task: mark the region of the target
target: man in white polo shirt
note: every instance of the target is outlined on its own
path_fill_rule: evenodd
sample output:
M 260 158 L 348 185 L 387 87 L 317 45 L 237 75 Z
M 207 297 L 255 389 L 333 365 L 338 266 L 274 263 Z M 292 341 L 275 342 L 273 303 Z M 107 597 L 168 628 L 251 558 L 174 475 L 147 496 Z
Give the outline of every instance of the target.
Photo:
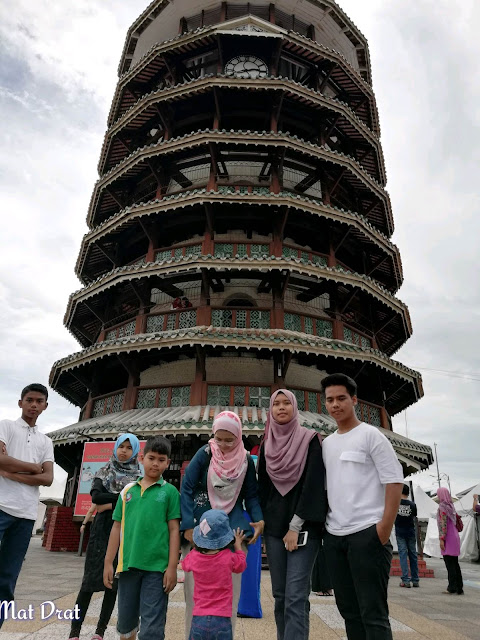
M 321 380 L 327 409 L 339 428 L 322 442 L 322 450 L 326 474 L 329 509 L 326 520 L 325 554 L 332 578 L 338 608 L 345 621 L 348 640 L 393 640 L 388 615 L 387 593 L 392 550 L 389 540 L 398 509 L 404 480 L 401 466 L 389 441 L 376 427 L 360 422 L 356 416 L 357 388 L 355 381 L 343 374 L 333 374 Z
M 7 420 L 0 420 L 0 629 L 6 616 L 7 607 L 6 603 L 13 601 L 15 587 L 30 540 L 38 509 L 39 495 L 39 485 L 50 486 L 53 481 L 54 454 L 52 440 L 39 431 L 36 425 L 37 417 L 48 407 L 48 389 L 40 384 L 31 384 L 24 388 L 18 404 L 22 411 L 21 417 L 15 421 Z

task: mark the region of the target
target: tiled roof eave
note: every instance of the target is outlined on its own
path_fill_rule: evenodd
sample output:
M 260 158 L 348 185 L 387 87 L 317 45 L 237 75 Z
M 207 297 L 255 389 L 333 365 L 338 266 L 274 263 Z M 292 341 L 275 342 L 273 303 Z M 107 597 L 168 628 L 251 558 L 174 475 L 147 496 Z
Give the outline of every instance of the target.
M 255 90 L 277 90 L 289 92 L 294 92 L 313 102 L 327 107 L 342 114 L 372 145 L 376 149 L 383 184 L 386 184 L 386 174 L 383 153 L 378 136 L 356 114 L 347 104 L 319 93 L 314 90 L 287 78 L 270 76 L 266 78 L 250 79 L 243 79 L 217 74 L 213 74 L 190 80 L 186 80 L 177 85 L 145 94 L 113 123 L 106 132 L 98 166 L 99 173 L 104 174 L 103 166 L 109 142 L 127 123 L 149 106 L 160 101 L 174 100 L 189 94 L 203 92 L 212 87 L 222 88 L 222 87 L 239 89 L 244 88 Z
M 291 136 L 284 133 L 246 131 L 240 130 L 213 130 L 207 129 L 198 131 L 164 141 L 139 148 L 106 173 L 95 185 L 91 198 L 87 219 L 87 226 L 92 227 L 94 213 L 101 190 L 113 182 L 138 163 L 156 156 L 172 153 L 178 150 L 193 149 L 198 146 L 203 146 L 223 142 L 232 145 L 241 145 L 250 144 L 267 147 L 276 146 L 280 143 L 284 144 L 287 149 L 316 159 L 331 162 L 350 170 L 355 177 L 363 183 L 365 187 L 373 191 L 380 200 L 384 203 L 389 233 L 393 233 L 393 218 L 389 196 L 382 185 L 366 172 L 356 159 L 351 156 L 325 148 L 303 140 L 295 135 Z
M 406 305 L 400 301 L 371 277 L 347 271 L 339 267 L 329 267 L 316 265 L 312 262 L 304 263 L 299 258 L 270 256 L 260 257 L 240 256 L 233 258 L 226 258 L 214 257 L 210 255 L 183 256 L 179 259 L 173 258 L 162 263 L 152 262 L 141 265 L 133 265 L 117 268 L 102 276 L 92 283 L 74 293 L 70 296 L 64 321 L 67 326 L 70 324 L 76 305 L 123 281 L 135 280 L 154 275 L 158 276 L 184 273 L 189 270 L 198 273 L 201 268 L 213 268 L 231 270 L 257 270 L 261 272 L 283 269 L 288 269 L 302 275 L 311 276 L 318 280 L 331 280 L 347 286 L 358 287 L 365 292 L 376 297 L 379 301 L 403 316 L 407 329 L 411 333 L 412 329 L 410 317 Z
M 137 334 L 132 336 L 100 342 L 60 360 L 53 364 L 50 376 L 50 382 L 53 387 L 55 379 L 62 373 L 110 355 L 116 355 L 121 353 L 146 351 L 165 348 L 170 349 L 177 346 L 230 346 L 236 348 L 257 349 L 261 348 L 287 350 L 293 353 L 308 353 L 322 355 L 329 357 L 348 359 L 371 363 L 409 383 L 413 383 L 419 394 L 421 385 L 421 374 L 390 358 L 377 349 L 362 347 L 338 340 L 303 334 L 283 329 L 259 330 L 200 326 L 191 328 L 145 334 Z
M 78 276 L 83 264 L 88 244 L 96 241 L 122 224 L 136 217 L 148 216 L 163 211 L 170 211 L 200 204 L 217 201 L 229 204 L 236 203 L 240 200 L 245 204 L 275 206 L 285 205 L 294 208 L 300 208 L 311 213 L 334 219 L 349 225 L 355 226 L 373 241 L 381 245 L 386 252 L 394 255 L 400 269 L 399 250 L 391 240 L 359 213 L 324 204 L 306 196 L 283 191 L 278 194 L 270 193 L 268 195 L 237 193 L 224 194 L 216 191 L 199 188 L 184 193 L 174 194 L 147 202 L 142 202 L 125 208 L 111 216 L 84 235 L 78 259 L 74 270 Z M 403 274 L 399 273 L 400 281 Z
M 236 412 L 242 418 L 244 435 L 263 433 L 267 414 L 266 410 L 254 407 L 238 407 L 210 406 L 201 406 L 155 409 L 134 409 L 86 420 L 49 433 L 55 446 L 98 439 L 111 439 L 121 432 L 129 431 L 144 436 L 159 433 L 187 434 L 192 433 L 211 433 L 213 419 L 221 411 L 228 409 Z M 382 433 L 389 439 L 396 451 L 427 466 L 432 458 L 432 451 L 430 447 L 398 435 L 394 432 L 379 428 Z M 336 426 L 330 416 L 300 410 L 300 423 L 304 426 L 315 429 L 323 436 L 327 436 L 335 430 Z
M 180 34 L 166 41 L 154 44 L 148 51 L 123 73 L 119 66 L 119 79 L 107 122 L 111 124 L 122 89 L 143 67 L 147 66 L 150 60 L 163 53 L 172 53 L 175 48 L 183 47 L 188 43 L 192 43 L 196 40 L 216 36 L 218 30 L 225 28 L 225 23 L 220 23 L 215 25 L 197 28 L 184 34 Z M 374 106 L 374 124 L 377 128 L 376 132 L 379 136 L 378 117 L 371 81 L 366 81 L 360 74 L 341 53 L 318 42 L 306 38 L 290 30 L 284 37 L 285 41 L 302 46 L 308 46 L 309 51 L 325 56 L 343 67 L 348 73 L 352 79 L 370 98 Z M 368 69 L 369 63 L 368 46 L 365 40 L 365 47 Z M 122 60 L 125 53 L 125 49 L 122 55 Z M 371 75 L 369 68 L 369 80 Z

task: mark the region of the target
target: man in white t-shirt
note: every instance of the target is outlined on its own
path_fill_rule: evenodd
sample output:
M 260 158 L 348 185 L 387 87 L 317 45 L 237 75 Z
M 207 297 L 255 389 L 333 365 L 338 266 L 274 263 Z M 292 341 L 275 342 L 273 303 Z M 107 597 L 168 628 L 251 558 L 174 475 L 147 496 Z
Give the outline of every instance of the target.
M 356 416 L 357 386 L 354 380 L 343 374 L 333 374 L 321 380 L 328 412 L 336 421 L 338 430 L 323 441 L 322 446 L 326 475 L 329 508 L 326 521 L 325 554 L 332 577 L 337 606 L 345 621 L 348 640 L 393 640 L 388 615 L 387 593 L 392 550 L 389 540 L 398 509 L 404 480 L 401 466 L 389 441 L 376 427 L 360 422 Z
M 39 415 L 47 408 L 48 390 L 44 385 L 34 383 L 24 388 L 18 404 L 22 411 L 21 417 L 15 421 L 7 420 L 0 420 L 0 629 L 7 616 L 8 607 L 7 603 L 13 601 L 15 587 L 30 540 L 38 509 L 39 497 L 39 486 L 50 486 L 53 481 L 54 454 L 52 440 L 39 431 L 36 422 Z

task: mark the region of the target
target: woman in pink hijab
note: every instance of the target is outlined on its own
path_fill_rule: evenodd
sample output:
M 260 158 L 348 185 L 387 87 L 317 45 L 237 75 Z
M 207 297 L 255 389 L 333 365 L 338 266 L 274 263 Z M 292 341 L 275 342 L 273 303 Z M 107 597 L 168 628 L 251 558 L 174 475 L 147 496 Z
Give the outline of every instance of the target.
M 327 508 L 325 485 L 325 475 L 319 434 L 300 425 L 296 398 L 289 390 L 281 389 L 272 394 L 263 443 L 260 450 L 258 472 L 260 502 L 265 520 L 264 536 L 272 583 L 272 590 L 275 601 L 275 618 L 277 629 L 277 640 L 290 640 L 307 639 L 309 632 L 309 597 L 312 570 L 322 537 Z M 298 546 L 299 532 L 307 532 L 306 545 Z
M 459 563 L 460 547 L 460 542 L 459 531 L 463 531 L 463 524 L 461 518 L 456 512 L 450 493 L 446 488 L 440 487 L 437 491 L 437 495 L 439 503 L 437 514 L 437 522 L 438 526 L 441 552 L 448 572 L 448 588 L 442 593 L 463 595 L 463 578 Z
M 206 445 L 200 448 L 188 465 L 181 486 L 181 529 L 186 543 L 182 545 L 182 557 L 191 549 L 193 529 L 199 523 L 204 512 L 214 508 L 227 512 L 232 530 L 243 530 L 249 544 L 253 544 L 263 532 L 263 517 L 258 498 L 258 488 L 254 463 L 244 446 L 242 438 L 242 423 L 238 415 L 231 411 L 223 411 L 216 416 L 213 423 L 213 436 Z M 185 632 L 188 640 L 191 624 L 193 605 L 193 574 L 186 572 L 184 586 L 186 607 Z M 233 574 L 233 604 L 232 627 L 234 633 L 241 587 L 241 574 Z M 243 503 L 254 522 L 249 523 L 244 515 Z

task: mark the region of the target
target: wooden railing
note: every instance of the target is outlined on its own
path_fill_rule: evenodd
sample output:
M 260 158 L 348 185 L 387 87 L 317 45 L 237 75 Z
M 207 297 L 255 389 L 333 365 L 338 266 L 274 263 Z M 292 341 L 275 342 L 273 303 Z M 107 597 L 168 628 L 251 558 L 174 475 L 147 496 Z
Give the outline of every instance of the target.
M 146 321 L 145 332 L 150 333 L 195 327 L 197 323 L 197 309 L 191 308 L 168 311 L 157 314 L 147 314 Z
M 190 385 L 174 385 L 170 386 L 139 387 L 136 395 L 135 408 L 139 409 L 150 408 L 160 408 L 184 406 L 189 406 L 190 402 Z
M 269 309 L 249 308 L 245 309 L 230 307 L 221 307 L 219 308 L 212 308 L 211 315 L 211 326 L 218 327 L 252 328 L 257 329 L 269 329 L 271 326 L 271 313 Z
M 286 312 L 284 314 L 284 329 L 305 333 L 322 337 L 333 338 L 333 321 L 327 319 Z
M 126 390 L 122 389 L 111 394 L 99 396 L 92 399 L 92 406 L 91 417 L 99 417 L 106 414 L 116 413 L 122 410 L 125 392 Z

